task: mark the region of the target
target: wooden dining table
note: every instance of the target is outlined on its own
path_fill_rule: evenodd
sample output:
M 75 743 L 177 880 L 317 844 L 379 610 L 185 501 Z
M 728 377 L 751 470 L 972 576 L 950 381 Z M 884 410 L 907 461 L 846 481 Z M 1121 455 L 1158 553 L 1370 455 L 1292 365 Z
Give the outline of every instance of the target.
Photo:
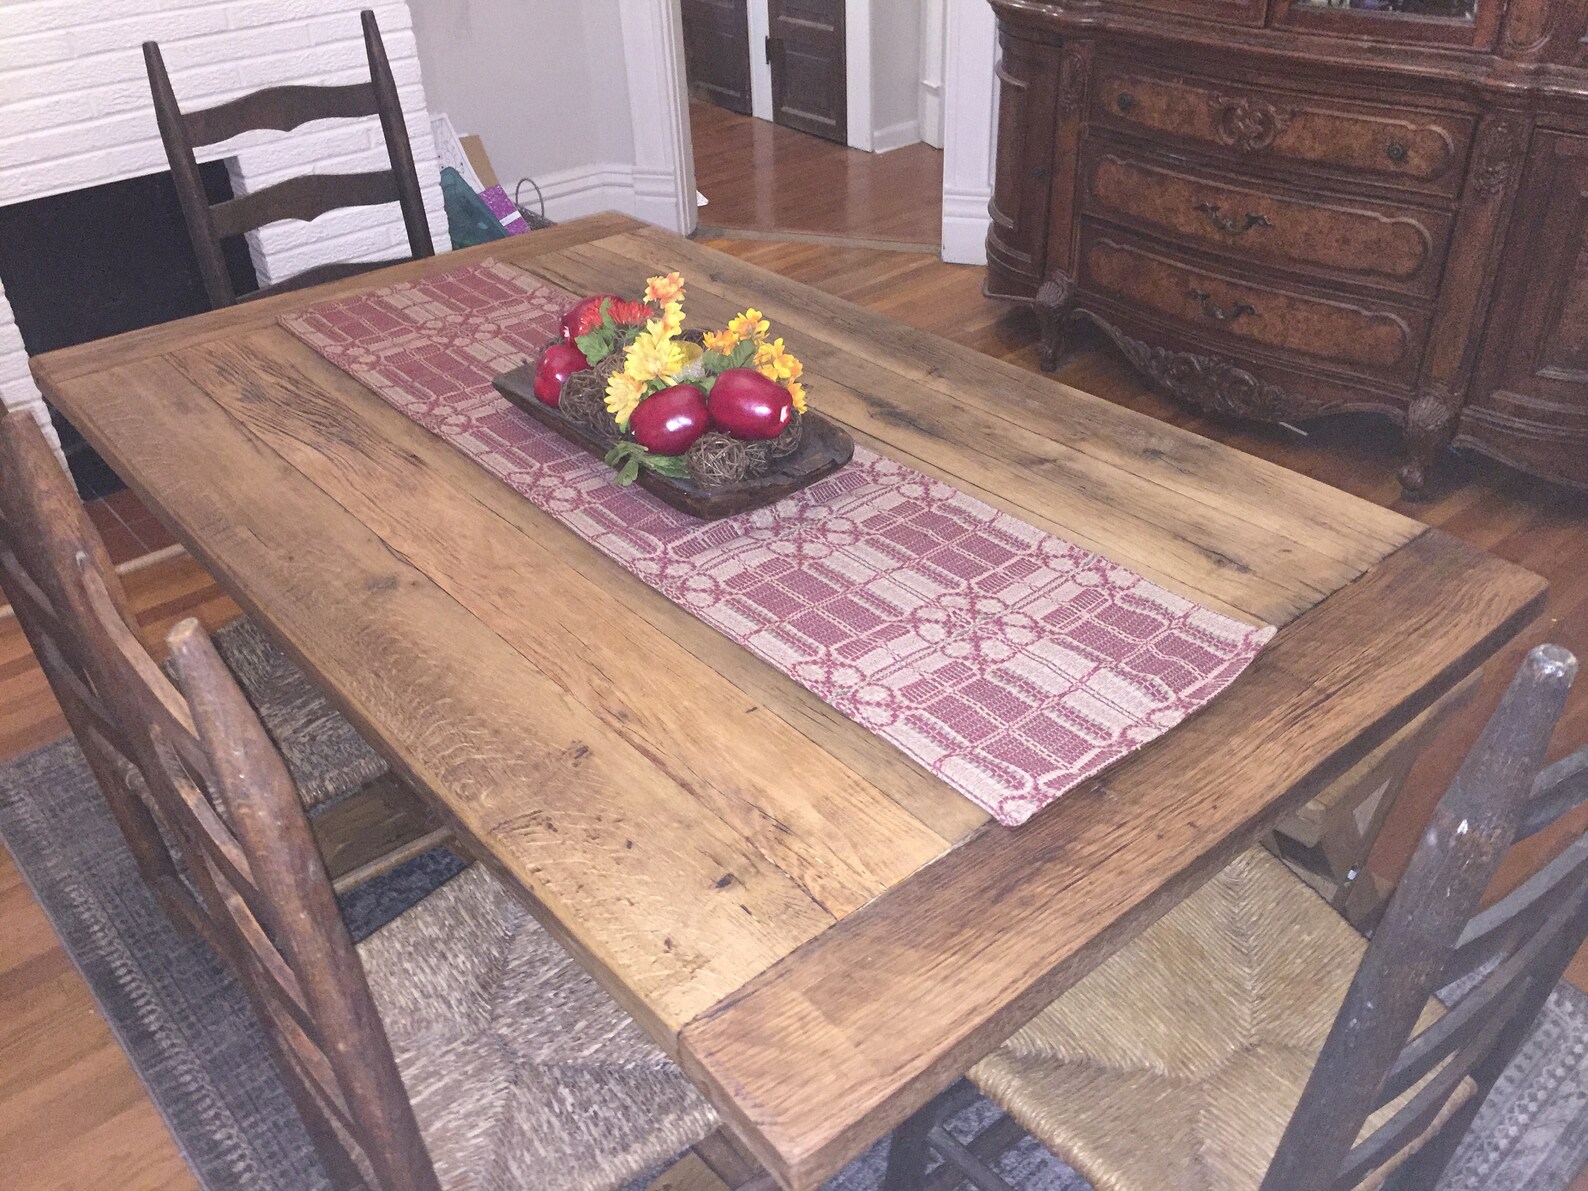
M 42 390 L 228 591 L 293 655 L 346 714 L 710 1097 L 727 1125 L 785 1187 L 809 1191 L 953 1081 L 1037 1011 L 1461 680 L 1541 610 L 1543 580 L 1390 510 L 626 218 L 608 214 L 44 355 L 33 363 Z M 327 300 L 491 257 L 576 293 L 637 293 L 648 274 L 681 269 L 695 301 L 762 309 L 805 362 L 812 400 L 862 442 L 1212 608 L 1280 632 L 1236 683 L 1206 708 L 1015 828 L 1005 828 L 904 754 L 666 599 L 286 332 L 277 319 Z

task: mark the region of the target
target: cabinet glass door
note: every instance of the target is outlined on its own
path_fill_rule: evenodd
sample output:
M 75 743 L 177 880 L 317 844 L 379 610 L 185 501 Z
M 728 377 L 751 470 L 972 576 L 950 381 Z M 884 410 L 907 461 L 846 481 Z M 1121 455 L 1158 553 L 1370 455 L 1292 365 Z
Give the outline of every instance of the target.
M 1275 0 L 1275 24 L 1378 40 L 1483 47 L 1492 46 L 1503 0 Z

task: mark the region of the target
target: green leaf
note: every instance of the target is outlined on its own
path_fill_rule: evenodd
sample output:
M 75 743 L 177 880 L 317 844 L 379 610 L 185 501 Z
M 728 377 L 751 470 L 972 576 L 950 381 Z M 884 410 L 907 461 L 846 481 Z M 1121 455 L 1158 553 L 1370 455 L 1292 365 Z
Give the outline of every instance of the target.
M 641 461 L 649 470 L 674 478 L 688 478 L 689 474 L 684 456 L 647 454 Z
M 640 468 L 639 459 L 630 457 L 624 464 L 618 473 L 617 480 L 620 485 L 626 486 L 634 483 L 638 476 Z
M 592 366 L 601 362 L 613 351 L 616 340 L 613 332 L 604 325 L 576 338 L 576 345 Z
M 745 340 L 738 344 L 728 356 L 727 368 L 741 368 L 749 364 L 754 357 L 757 349 L 757 344 L 751 340 Z

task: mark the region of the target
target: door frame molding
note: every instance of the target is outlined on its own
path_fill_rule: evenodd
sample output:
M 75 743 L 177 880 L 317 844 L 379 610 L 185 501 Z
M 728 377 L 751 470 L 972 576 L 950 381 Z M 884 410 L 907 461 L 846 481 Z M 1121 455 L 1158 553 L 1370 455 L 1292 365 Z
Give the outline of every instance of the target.
M 680 8 L 678 0 L 620 0 L 621 39 L 623 48 L 634 149 L 633 186 L 633 214 L 642 220 L 685 235 L 696 229 L 698 217 Z

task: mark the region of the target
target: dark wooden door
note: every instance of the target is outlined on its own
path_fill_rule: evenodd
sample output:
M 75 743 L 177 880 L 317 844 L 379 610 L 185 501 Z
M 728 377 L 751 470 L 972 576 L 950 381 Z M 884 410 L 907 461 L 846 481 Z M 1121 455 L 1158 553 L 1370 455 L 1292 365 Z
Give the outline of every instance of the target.
M 1588 137 L 1540 131 L 1534 137 L 1520 191 L 1522 202 L 1509 236 L 1477 382 L 1463 415 L 1458 439 L 1474 442 L 1519 466 L 1580 484 L 1588 480 L 1588 279 Z
M 838 142 L 847 144 L 847 111 L 844 0 L 769 0 L 770 35 L 767 48 L 771 67 L 774 122 Z
M 687 83 L 692 97 L 713 102 L 729 110 L 748 115 L 751 111 L 751 67 L 746 0 L 682 0 L 681 7 Z

